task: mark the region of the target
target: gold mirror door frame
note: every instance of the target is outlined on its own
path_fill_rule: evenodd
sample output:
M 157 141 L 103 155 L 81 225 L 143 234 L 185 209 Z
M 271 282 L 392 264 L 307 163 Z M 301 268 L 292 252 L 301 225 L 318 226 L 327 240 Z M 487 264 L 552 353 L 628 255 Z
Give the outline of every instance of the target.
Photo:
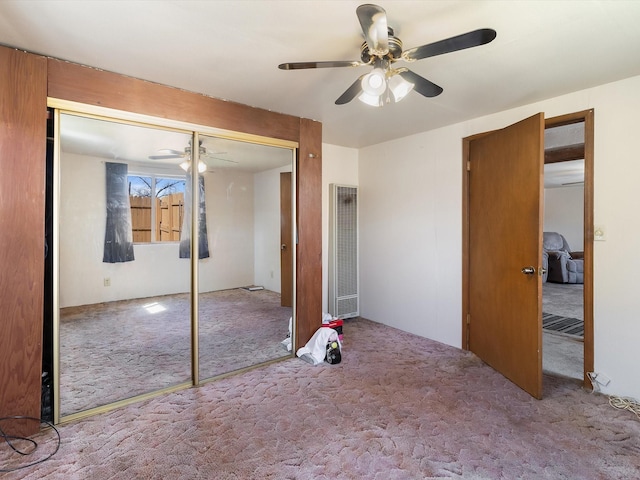
M 214 138 L 226 141 L 242 139 L 244 143 L 287 151 L 290 159 L 289 169 L 295 177 L 295 145 L 291 143 L 158 119 L 149 119 L 117 112 L 90 113 L 93 108 L 50 99 L 49 105 L 55 109 L 54 192 L 54 369 L 54 422 L 69 421 L 165 392 L 200 384 L 200 360 L 216 358 L 217 351 L 200 350 L 200 302 L 205 289 L 212 292 L 210 270 L 206 260 L 179 256 L 181 231 L 188 217 L 186 191 L 181 206 L 179 198 L 157 203 L 143 228 L 153 241 L 133 239 L 134 261 L 105 263 L 104 257 L 107 164 L 126 164 L 129 191 L 132 187 L 131 176 L 143 177 L 152 187 L 163 188 L 162 178 L 200 184 L 200 173 L 183 165 L 189 156 L 195 164 L 209 162 L 203 177 L 211 176 L 204 185 L 214 184 L 218 162 L 200 149 L 189 152 L 189 145 Z M 112 129 L 126 131 L 125 138 L 135 138 L 133 146 L 145 146 L 145 153 L 118 151 L 118 133 L 111 132 L 103 139 L 88 127 L 82 134 L 79 124 L 100 124 L 100 131 Z M 216 247 L 220 232 L 214 209 L 208 211 L 208 240 L 213 258 L 222 259 L 233 256 Z M 204 378 L 211 378 L 266 361 L 255 357 L 249 362 L 229 361 L 227 371 L 203 370 Z M 132 327 L 106 320 L 109 312 L 118 313 L 120 320 L 130 320 L 144 314 L 155 323 L 133 322 L 140 331 L 133 333 Z M 190 226 L 189 246 L 195 258 L 200 255 L 198 238 L 200 213 Z M 128 371 L 137 372 L 135 381 L 120 379 L 121 388 L 113 388 L 115 381 L 104 376 L 110 371 L 116 376 Z M 281 343 L 289 334 L 284 321 L 274 360 L 291 355 Z M 190 198 L 192 212 L 200 212 L 200 191 L 198 187 Z M 228 182 L 221 197 L 228 198 L 235 182 Z M 110 152 L 82 151 L 82 144 Z M 97 324 L 108 327 L 103 333 L 90 332 Z M 218 336 L 233 335 L 232 330 L 217 330 Z M 173 323 L 170 331 L 159 322 L 163 319 Z M 76 355 L 69 358 L 70 346 L 77 347 Z M 296 328 L 291 314 L 288 329 Z M 155 140 L 142 140 L 149 133 Z M 143 268 L 145 261 L 156 267 Z M 205 203 L 213 204 L 205 193 Z M 173 226 L 167 226 L 166 221 L 173 219 Z M 136 385 L 133 391 L 123 385 Z M 113 395 L 101 391 L 105 386 Z M 70 331 L 77 337 L 71 342 Z M 295 205 L 291 216 L 295 220 Z M 163 337 L 161 332 L 173 332 Z M 112 349 L 106 346 L 110 338 Z M 135 316 L 128 307 L 137 311 Z
M 291 352 L 286 347 L 293 312 L 292 305 L 281 306 L 282 289 L 280 261 L 281 257 L 281 212 L 287 210 L 289 223 L 293 222 L 291 205 L 282 206 L 280 179 L 282 173 L 294 174 L 294 151 L 290 148 L 267 145 L 210 135 L 199 134 L 198 139 L 200 159 L 200 187 L 197 191 L 206 198 L 199 202 L 198 227 L 199 233 L 198 294 L 198 376 L 202 381 L 290 356 Z M 286 243 L 291 250 L 295 250 L 292 234 Z M 203 242 L 206 237 L 210 243 Z

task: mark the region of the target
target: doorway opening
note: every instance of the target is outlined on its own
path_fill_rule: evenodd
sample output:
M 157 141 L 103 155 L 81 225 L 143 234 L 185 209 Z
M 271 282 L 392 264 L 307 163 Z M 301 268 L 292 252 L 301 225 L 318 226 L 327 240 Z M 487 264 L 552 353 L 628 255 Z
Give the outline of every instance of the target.
M 592 276 L 593 234 L 593 110 L 557 117 L 545 120 L 545 141 L 543 250 L 552 246 L 554 240 L 561 240 L 568 253 L 549 253 L 555 258 L 549 268 L 555 269 L 553 274 L 548 270 L 543 282 L 543 371 L 548 374 L 581 380 L 586 388 L 591 387 L 586 373 L 593 370 L 593 280 Z
M 487 363 L 537 398 L 542 397 L 542 317 L 543 313 L 542 296 L 543 275 L 548 275 L 543 260 L 544 197 L 543 174 L 545 151 L 544 130 L 577 124 L 583 124 L 584 138 L 579 146 L 580 156 L 584 161 L 582 231 L 584 256 L 583 261 L 583 312 L 584 330 L 583 357 L 580 377 L 585 388 L 591 386 L 586 373 L 593 370 L 593 166 L 594 111 L 588 110 L 548 119 L 541 113 L 500 130 L 482 133 L 463 139 L 463 285 L 462 346 L 478 355 Z M 578 149 L 575 145 L 562 145 L 561 154 Z M 491 255 L 496 251 L 509 251 L 512 255 L 501 255 L 499 261 Z

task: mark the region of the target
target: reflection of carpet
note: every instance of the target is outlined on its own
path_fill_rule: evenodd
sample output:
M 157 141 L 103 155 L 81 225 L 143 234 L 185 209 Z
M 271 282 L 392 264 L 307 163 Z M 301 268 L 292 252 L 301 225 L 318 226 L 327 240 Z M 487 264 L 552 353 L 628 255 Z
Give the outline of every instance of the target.
M 126 300 L 60 309 L 60 411 L 63 416 L 116 401 L 190 381 L 191 375 L 191 332 L 189 295 L 185 293 L 147 298 Z M 287 336 L 291 308 L 280 307 L 280 294 L 267 290 L 250 292 L 239 288 L 199 294 L 199 375 L 201 380 L 290 355 L 280 342 Z
M 543 325 L 543 329 L 554 332 L 580 337 L 584 337 L 584 321 L 574 318 L 566 317 L 543 312 L 542 319 Z

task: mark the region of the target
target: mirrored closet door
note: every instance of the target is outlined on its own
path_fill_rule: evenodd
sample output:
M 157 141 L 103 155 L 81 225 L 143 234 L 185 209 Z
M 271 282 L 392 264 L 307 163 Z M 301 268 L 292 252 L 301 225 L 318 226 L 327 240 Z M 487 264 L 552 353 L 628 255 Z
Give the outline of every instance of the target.
M 281 189 L 289 189 L 287 198 L 291 198 L 291 182 L 281 186 L 281 175 L 292 176 L 294 155 L 293 149 L 271 146 L 205 135 L 200 135 L 201 194 L 206 201 L 200 201 L 199 226 L 200 239 L 207 238 L 210 243 L 200 242 L 198 317 L 199 345 L 199 379 L 206 379 L 290 355 L 283 343 L 287 338 L 292 310 L 292 299 L 282 299 L 283 283 L 286 296 L 291 293 L 293 280 L 293 265 L 281 270 L 281 259 L 293 253 L 293 234 L 291 230 L 281 234 L 282 219 L 292 220 L 292 204 L 281 201 Z
M 190 381 L 190 261 L 179 256 L 180 234 L 188 220 L 184 207 L 185 172 L 180 166 L 182 159 L 171 152 L 184 152 L 191 142 L 191 134 L 63 113 L 60 117 L 59 190 L 59 375 L 60 416 L 66 416 L 121 400 Z M 167 151 L 155 152 L 155 146 L 163 146 Z
M 161 392 L 196 385 L 204 380 L 291 355 L 285 346 L 293 324 L 295 197 L 295 150 L 292 146 L 260 141 L 245 135 L 224 138 L 187 129 L 162 127 L 58 110 L 55 116 L 58 127 L 54 213 L 57 243 L 54 289 L 58 315 L 54 324 L 57 365 L 54 408 L 56 421 L 96 413 L 108 407 Z

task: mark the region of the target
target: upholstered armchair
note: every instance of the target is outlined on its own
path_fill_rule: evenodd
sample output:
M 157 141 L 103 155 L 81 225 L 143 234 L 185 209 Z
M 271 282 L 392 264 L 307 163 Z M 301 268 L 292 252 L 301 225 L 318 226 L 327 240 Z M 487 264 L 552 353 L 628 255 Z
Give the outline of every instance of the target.
M 564 236 L 556 232 L 543 232 L 543 268 L 547 269 L 543 277 L 543 281 L 559 283 L 584 283 L 584 267 L 583 252 L 572 252 Z

